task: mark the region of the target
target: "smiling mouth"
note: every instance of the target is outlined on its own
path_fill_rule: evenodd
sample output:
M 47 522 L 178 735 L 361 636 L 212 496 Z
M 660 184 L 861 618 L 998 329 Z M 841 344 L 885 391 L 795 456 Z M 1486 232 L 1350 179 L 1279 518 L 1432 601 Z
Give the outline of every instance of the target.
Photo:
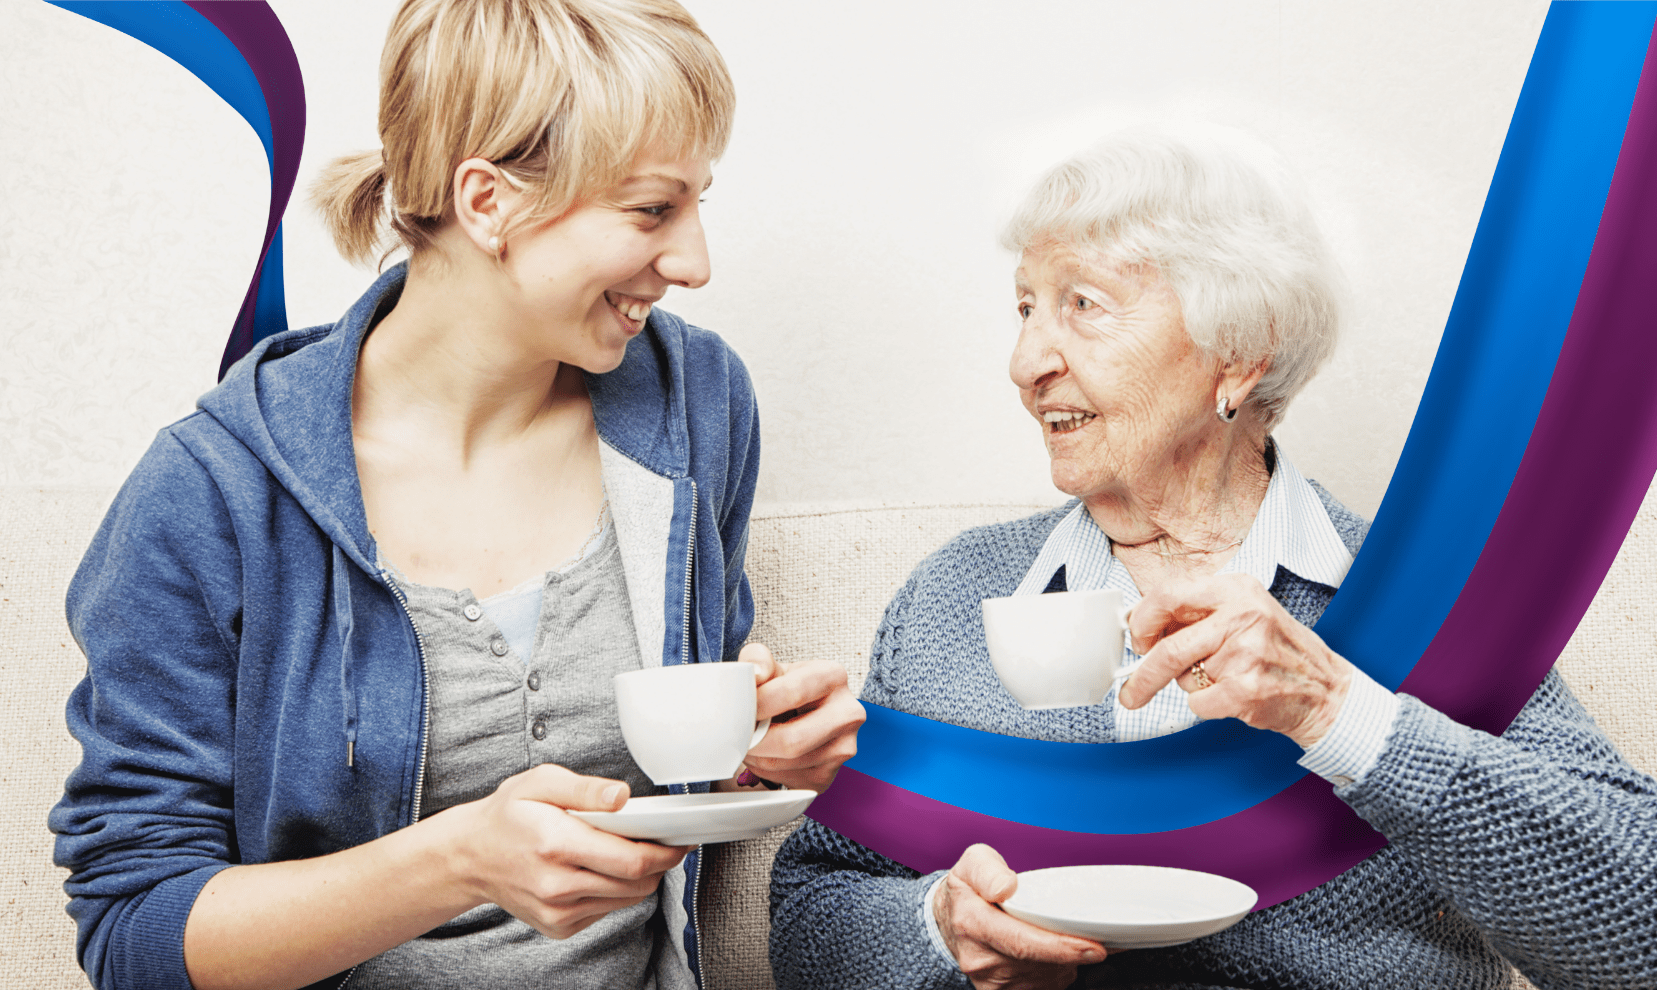
M 1049 435 L 1068 433 L 1079 429 L 1096 418 L 1098 414 L 1075 411 L 1050 411 L 1043 414 L 1042 418 L 1048 429 Z
M 642 328 L 652 308 L 653 303 L 612 292 L 605 292 L 606 303 L 636 330 Z

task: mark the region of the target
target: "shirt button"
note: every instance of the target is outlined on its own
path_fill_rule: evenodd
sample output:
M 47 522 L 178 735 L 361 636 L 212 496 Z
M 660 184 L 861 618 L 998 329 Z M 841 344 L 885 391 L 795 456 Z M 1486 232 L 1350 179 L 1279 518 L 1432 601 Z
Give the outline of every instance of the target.
M 543 740 L 546 736 L 547 732 L 546 723 L 542 720 L 538 720 L 533 723 L 531 731 L 533 737 L 537 740 Z
M 528 677 L 527 682 L 528 688 L 532 691 L 538 691 L 540 686 L 540 680 L 538 672 L 531 672 Z
M 470 603 L 465 606 L 463 611 L 466 618 L 471 621 L 476 621 L 480 619 L 482 615 L 482 608 L 476 603 Z
M 491 652 L 498 657 L 505 656 L 509 649 L 508 645 L 502 637 L 496 637 L 492 639 L 490 646 Z

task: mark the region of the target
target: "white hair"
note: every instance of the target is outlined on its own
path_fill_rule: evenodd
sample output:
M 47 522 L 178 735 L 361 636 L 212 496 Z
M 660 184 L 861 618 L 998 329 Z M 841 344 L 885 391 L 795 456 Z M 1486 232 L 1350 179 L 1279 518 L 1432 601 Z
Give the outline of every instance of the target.
M 1267 370 L 1248 398 L 1269 429 L 1280 421 L 1287 405 L 1332 353 L 1337 337 L 1344 282 L 1294 174 L 1276 151 L 1232 129 L 1208 127 L 1198 130 L 1133 129 L 1115 133 L 1100 144 L 1051 170 L 1028 194 L 1001 236 L 1003 246 L 1021 253 L 1048 241 L 1091 247 L 1116 263 L 1150 266 L 1170 285 L 1180 302 L 1187 334 L 1204 352 L 1226 364 L 1267 362 Z

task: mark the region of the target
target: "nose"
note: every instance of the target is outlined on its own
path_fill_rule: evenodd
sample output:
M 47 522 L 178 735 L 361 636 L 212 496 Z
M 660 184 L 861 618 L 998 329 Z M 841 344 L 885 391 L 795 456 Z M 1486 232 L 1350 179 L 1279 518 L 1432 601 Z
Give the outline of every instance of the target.
M 711 276 L 711 265 L 703 228 L 697 215 L 693 211 L 679 218 L 670 239 L 655 265 L 658 274 L 670 283 L 688 288 L 698 288 L 706 284 Z
M 1031 391 L 1043 388 L 1064 374 L 1066 366 L 1048 319 L 1039 307 L 1023 323 L 1010 360 L 1009 373 L 1012 380 L 1021 391 Z

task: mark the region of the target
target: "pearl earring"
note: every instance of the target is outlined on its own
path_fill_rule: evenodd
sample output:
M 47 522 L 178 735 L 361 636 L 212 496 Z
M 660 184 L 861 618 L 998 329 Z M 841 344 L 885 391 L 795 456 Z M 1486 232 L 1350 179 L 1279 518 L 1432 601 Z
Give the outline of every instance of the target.
M 488 248 L 491 253 L 498 255 L 500 252 L 500 240 L 498 236 L 490 236 L 488 243 Z

